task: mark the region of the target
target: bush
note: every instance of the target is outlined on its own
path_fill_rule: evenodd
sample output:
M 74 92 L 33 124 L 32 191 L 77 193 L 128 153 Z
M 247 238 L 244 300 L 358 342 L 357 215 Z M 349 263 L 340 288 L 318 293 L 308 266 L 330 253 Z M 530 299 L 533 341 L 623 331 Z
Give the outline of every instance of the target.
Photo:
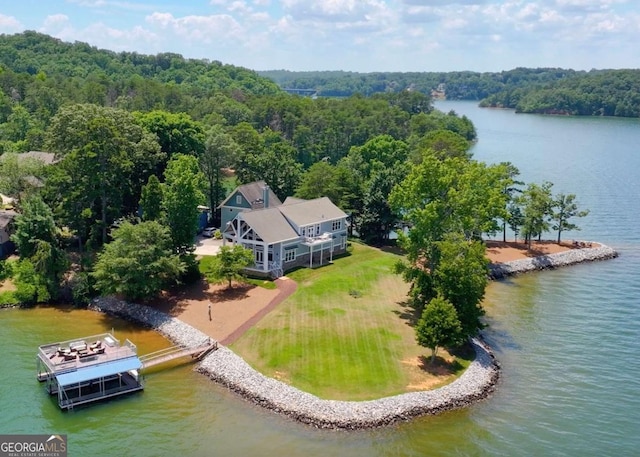
M 74 306 L 79 307 L 86 306 L 97 293 L 94 287 L 94 283 L 89 273 L 84 272 L 76 274 L 70 283 L 72 299 Z
M 20 304 L 19 300 L 16 297 L 14 292 L 12 291 L 1 291 L 0 294 L 0 308 L 4 307 L 8 307 L 15 306 Z

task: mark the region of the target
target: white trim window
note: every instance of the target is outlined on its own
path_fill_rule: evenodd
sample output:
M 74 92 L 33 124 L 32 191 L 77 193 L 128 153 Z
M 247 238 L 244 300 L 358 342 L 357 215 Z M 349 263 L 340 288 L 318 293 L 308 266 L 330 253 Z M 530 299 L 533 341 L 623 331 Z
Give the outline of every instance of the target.
M 285 250 L 284 255 L 284 262 L 291 262 L 295 261 L 296 257 L 296 250 L 294 247 L 293 249 L 289 249 Z
M 332 223 L 332 231 L 338 231 L 342 229 L 342 220 L 334 220 Z
M 242 199 L 242 195 L 238 194 L 237 194 L 235 199 L 236 201 L 236 205 L 241 205 L 243 203 Z
M 347 241 L 347 237 L 345 236 L 341 236 L 341 249 L 346 249 Z

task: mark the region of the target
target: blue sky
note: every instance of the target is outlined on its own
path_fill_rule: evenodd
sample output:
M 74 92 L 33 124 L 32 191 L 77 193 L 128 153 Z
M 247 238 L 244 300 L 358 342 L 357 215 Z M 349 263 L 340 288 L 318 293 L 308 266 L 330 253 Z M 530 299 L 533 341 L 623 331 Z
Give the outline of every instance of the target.
M 1 0 L 0 5 L 0 33 L 10 34 L 28 30 L 35 30 L 69 41 L 83 41 L 100 48 L 144 53 L 175 52 L 191 58 L 205 58 L 254 69 L 381 71 L 498 71 L 521 67 L 558 67 L 588 70 L 594 68 L 640 68 L 640 2 L 635 0 L 350 0 L 73 0 Z

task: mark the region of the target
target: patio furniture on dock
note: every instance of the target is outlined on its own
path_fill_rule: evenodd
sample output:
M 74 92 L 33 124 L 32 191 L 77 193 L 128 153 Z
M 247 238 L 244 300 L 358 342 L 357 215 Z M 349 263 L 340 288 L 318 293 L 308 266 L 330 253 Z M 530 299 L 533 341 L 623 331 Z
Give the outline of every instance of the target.
M 58 403 L 61 409 L 71 409 L 75 406 L 89 403 L 141 390 L 144 388 L 142 378 L 139 372 L 143 365 L 138 357 L 136 345 L 127 340 L 122 344 L 110 333 L 80 339 L 43 345 L 39 347 L 37 359 L 37 377 L 39 381 L 44 382 L 47 390 L 50 394 L 58 396 Z

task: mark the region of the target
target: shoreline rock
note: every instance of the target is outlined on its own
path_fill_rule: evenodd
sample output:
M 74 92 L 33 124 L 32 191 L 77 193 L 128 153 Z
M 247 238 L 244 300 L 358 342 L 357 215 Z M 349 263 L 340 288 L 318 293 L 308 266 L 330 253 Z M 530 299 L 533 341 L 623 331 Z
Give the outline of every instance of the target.
M 553 254 L 509 261 L 509 262 L 490 264 L 489 266 L 491 279 L 500 279 L 522 273 L 562 267 L 586 262 L 611 259 L 618 257 L 619 253 L 612 248 L 602 244 L 597 243 L 597 247 L 573 249 Z
M 475 359 L 457 380 L 438 389 L 408 393 L 366 401 L 349 401 L 325 400 L 262 374 L 255 370 L 239 356 L 225 346 L 221 346 L 202 360 L 196 370 L 255 404 L 316 428 L 354 430 L 385 426 L 425 415 L 434 415 L 449 410 L 467 407 L 487 397 L 493 392 L 500 377 L 500 366 L 490 348 L 478 337 L 470 340 L 476 353 Z M 135 322 L 154 329 L 175 343 L 194 347 L 210 337 L 176 318 L 147 306 L 126 302 L 110 297 L 102 297 L 92 301 L 89 308 Z

